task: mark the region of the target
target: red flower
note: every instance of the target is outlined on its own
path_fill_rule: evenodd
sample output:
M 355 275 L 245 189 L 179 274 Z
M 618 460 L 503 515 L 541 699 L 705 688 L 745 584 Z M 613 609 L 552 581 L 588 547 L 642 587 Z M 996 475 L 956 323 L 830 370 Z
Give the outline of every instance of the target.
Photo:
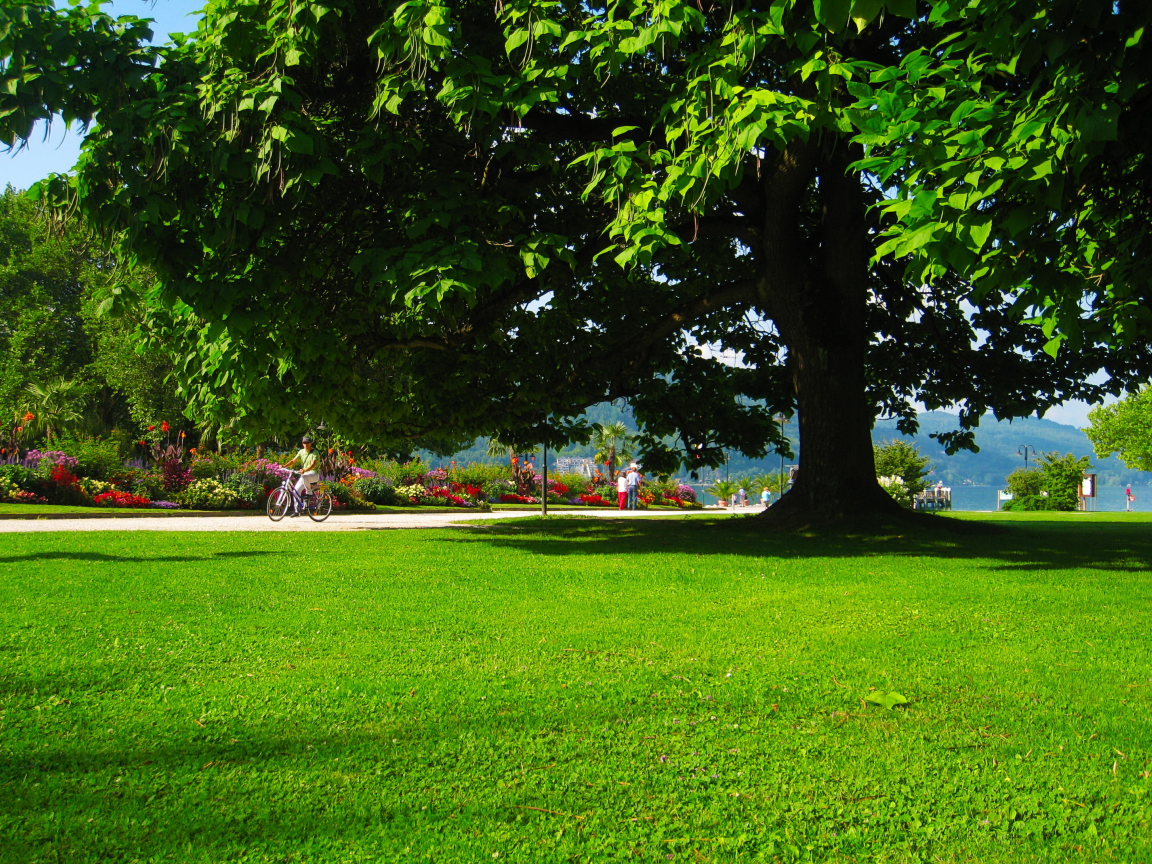
M 170 431 L 170 427 L 167 421 L 163 421 L 161 425 L 161 431 L 166 433 Z
M 148 431 L 154 431 L 156 427 L 154 426 L 156 425 L 151 425 L 148 427 Z

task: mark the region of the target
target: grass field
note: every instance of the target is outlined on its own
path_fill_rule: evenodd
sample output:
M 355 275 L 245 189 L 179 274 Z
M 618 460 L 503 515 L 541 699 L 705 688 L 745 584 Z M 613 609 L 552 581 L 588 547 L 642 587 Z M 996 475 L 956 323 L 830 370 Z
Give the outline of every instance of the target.
M 1152 521 L 1138 514 L 1023 514 L 992 533 L 919 537 L 763 536 L 748 519 L 530 520 L 447 530 L 296 534 L 7 534 L 0 549 L 0 862 L 711 861 L 1152 861 L 1152 577 Z M 910 703 L 890 710 L 863 700 L 894 691 Z

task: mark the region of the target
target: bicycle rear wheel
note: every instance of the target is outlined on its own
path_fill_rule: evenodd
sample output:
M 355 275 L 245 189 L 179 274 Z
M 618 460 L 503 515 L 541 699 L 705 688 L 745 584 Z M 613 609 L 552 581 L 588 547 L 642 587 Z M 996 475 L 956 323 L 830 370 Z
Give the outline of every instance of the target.
M 332 509 L 332 498 L 329 492 L 325 491 L 317 491 L 313 506 L 308 508 L 308 515 L 313 521 L 320 522 L 324 521 L 330 514 Z
M 291 505 L 291 497 L 288 491 L 282 487 L 274 490 L 269 494 L 266 504 L 266 512 L 269 518 L 274 522 L 279 522 L 285 517 Z

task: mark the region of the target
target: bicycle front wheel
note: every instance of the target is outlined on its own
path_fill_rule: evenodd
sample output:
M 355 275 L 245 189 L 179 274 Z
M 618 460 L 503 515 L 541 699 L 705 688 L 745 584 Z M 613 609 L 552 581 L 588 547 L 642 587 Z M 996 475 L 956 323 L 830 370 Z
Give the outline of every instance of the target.
M 325 491 L 319 491 L 316 493 L 314 505 L 308 508 L 308 515 L 313 521 L 320 522 L 324 521 L 330 514 L 332 509 L 332 498 L 329 492 Z
M 269 494 L 266 504 L 266 512 L 269 518 L 274 522 L 279 522 L 285 517 L 291 505 L 291 496 L 287 490 L 282 487 L 274 490 Z

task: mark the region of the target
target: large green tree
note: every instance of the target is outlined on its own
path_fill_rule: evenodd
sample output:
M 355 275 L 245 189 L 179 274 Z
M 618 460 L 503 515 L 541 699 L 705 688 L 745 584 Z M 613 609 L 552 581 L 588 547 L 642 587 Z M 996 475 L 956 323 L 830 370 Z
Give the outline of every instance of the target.
M 47 432 L 47 426 L 107 435 L 114 427 L 129 432 L 164 419 L 176 421 L 187 405 L 176 396 L 172 362 L 167 352 L 141 344 L 139 311 L 125 309 L 123 316 L 100 315 L 110 285 L 130 285 L 117 258 L 76 220 L 59 223 L 37 203 L 9 188 L 0 197 L 0 422 L 6 424 L 30 409 L 38 418 L 31 426 Z
M 1106 458 L 1116 453 L 1127 467 L 1152 472 L 1152 387 L 1146 386 L 1111 405 L 1096 407 L 1089 412 L 1090 426 L 1083 430 L 1093 444 L 1096 455 L 1100 458 Z
M 962 406 L 961 429 L 946 443 L 963 447 L 983 412 L 1019 417 L 1070 398 L 1092 398 L 1148 377 L 1143 164 L 1147 3 L 1023 0 L 782 0 L 711 5 L 673 0 L 609 4 L 522 0 L 500 2 L 210 1 L 196 35 L 165 49 L 144 46 L 139 21 L 112 22 L 90 6 L 61 10 L 42 0 L 8 4 L 13 26 L 1 30 L 0 130 L 14 144 L 54 112 L 100 122 L 90 130 L 75 178 L 46 185 L 44 194 L 118 238 L 160 277 L 144 298 L 157 337 L 181 349 L 184 380 L 200 411 L 242 426 L 286 428 L 307 412 L 362 440 L 465 433 L 562 442 L 579 433 L 568 419 L 604 398 L 628 397 L 643 431 L 646 466 L 718 464 L 726 446 L 754 454 L 783 443 L 771 412 L 799 413 L 802 467 L 772 519 L 895 509 L 876 482 L 869 428 L 878 413 L 896 414 L 912 430 L 916 404 Z M 1084 382 L 1100 368 L 1111 373 L 1103 386 Z M 716 352 L 739 354 L 740 363 L 717 363 Z

